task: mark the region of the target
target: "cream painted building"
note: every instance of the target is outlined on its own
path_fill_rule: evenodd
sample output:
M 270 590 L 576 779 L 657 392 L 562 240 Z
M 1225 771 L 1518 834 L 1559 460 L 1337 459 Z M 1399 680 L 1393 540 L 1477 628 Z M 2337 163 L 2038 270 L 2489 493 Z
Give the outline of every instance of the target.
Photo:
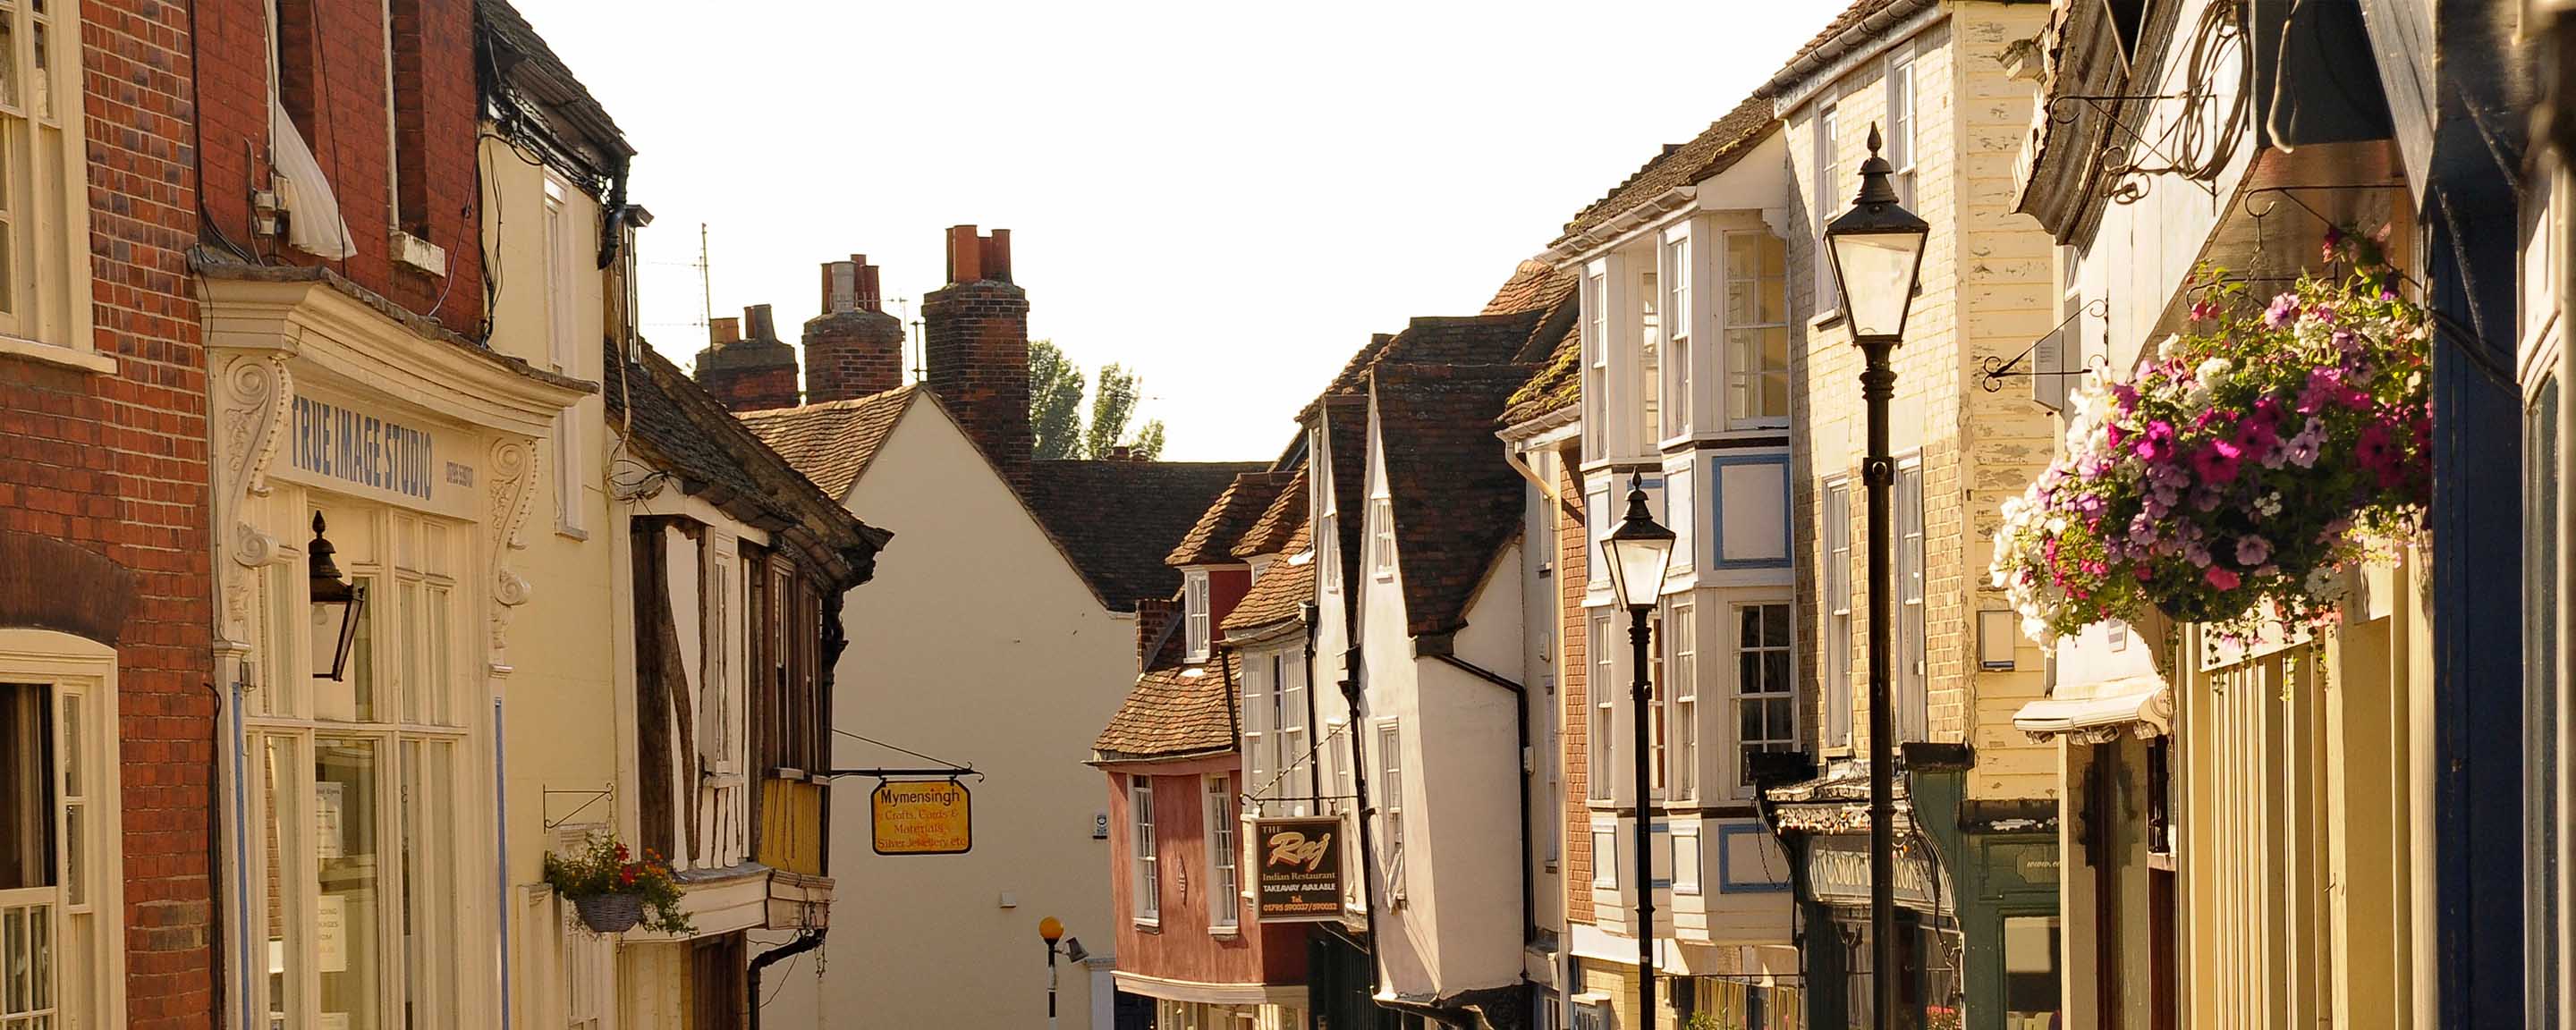
M 1792 318 L 1805 330 L 1793 364 L 1792 432 L 1804 442 L 1793 478 L 1801 574 L 1800 647 L 1818 685 L 1815 779 L 1771 788 L 1772 821 L 1806 872 L 1801 889 L 1815 1025 L 1867 1024 L 1868 979 L 1842 973 L 1868 963 L 1865 780 L 1868 611 L 1860 351 L 1852 345 L 1820 246 L 1821 225 L 1850 206 L 1875 132 L 1903 202 L 1932 226 L 1896 367 L 1892 407 L 1895 723 L 1903 749 L 1898 761 L 1900 951 L 1915 955 L 1898 990 L 1913 1019 L 1958 1014 L 1968 1027 L 2018 1026 L 2056 1011 L 2054 992 L 2021 989 L 2055 982 L 2058 789 L 2052 752 L 2013 727 L 2013 713 L 2045 691 L 2042 653 L 1994 615 L 2008 606 L 1984 581 L 1998 506 L 2048 462 L 2057 423 L 2014 379 L 1989 380 L 1984 372 L 2020 360 L 2060 322 L 2051 240 L 2035 220 L 2012 211 L 2014 163 L 2039 97 L 2016 57 L 2047 25 L 2046 6 L 1946 0 L 1860 0 L 1765 87 L 1784 123 L 1793 198 L 1786 231 Z
M 981 266 L 951 263 L 951 282 L 925 304 L 930 357 L 926 381 L 849 400 L 745 414 L 746 423 L 858 516 L 902 539 L 840 615 L 849 646 L 836 672 L 834 767 L 922 767 L 936 761 L 972 766 L 973 850 L 954 856 L 880 856 L 869 847 L 869 779 L 845 779 L 830 816 L 838 930 L 807 962 L 779 973 L 763 1017 L 766 1027 L 1036 1026 L 1045 1019 L 1045 954 L 1035 928 L 1051 915 L 1090 950 L 1090 963 L 1062 967 L 1058 1005 L 1066 1025 L 1110 1027 L 1114 952 L 1105 797 L 1088 748 L 1091 732 L 1109 721 L 1137 677 L 1136 602 L 1177 597 L 1182 577 L 1162 560 L 1237 473 L 1261 470 L 1258 464 L 1030 460 L 1025 432 L 1026 301 L 1009 279 L 1006 235 L 979 236 L 969 226 L 951 247 L 984 248 Z M 1023 377 L 1017 402 L 953 402 L 970 367 Z M 808 388 L 830 370 L 809 363 Z M 1017 304 L 1015 317 L 975 314 Z M 1011 440 L 1013 403 L 1022 433 Z

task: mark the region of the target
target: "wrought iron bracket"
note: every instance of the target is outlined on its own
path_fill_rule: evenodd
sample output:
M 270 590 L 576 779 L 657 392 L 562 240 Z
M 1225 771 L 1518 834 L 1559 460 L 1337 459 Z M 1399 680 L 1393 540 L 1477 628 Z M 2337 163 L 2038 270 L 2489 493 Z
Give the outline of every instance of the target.
M 2100 319 L 2107 316 L 2107 298 L 2097 298 L 2080 306 L 2049 331 L 2031 342 L 2022 352 L 2007 361 L 1990 355 L 1981 360 L 1983 375 L 1981 384 L 1986 393 L 2000 392 L 2005 378 L 2053 378 L 2091 374 L 2092 370 L 2047 372 L 2014 370 L 2044 342 L 2087 314 Z

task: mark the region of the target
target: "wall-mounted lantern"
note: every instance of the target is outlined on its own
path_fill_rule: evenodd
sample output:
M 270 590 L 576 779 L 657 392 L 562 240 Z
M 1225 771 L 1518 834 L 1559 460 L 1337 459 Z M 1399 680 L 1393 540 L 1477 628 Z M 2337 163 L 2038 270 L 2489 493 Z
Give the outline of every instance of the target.
M 335 547 L 324 535 L 325 518 L 318 510 L 311 519 L 314 536 L 307 548 L 310 580 L 309 593 L 313 631 L 313 677 L 338 681 L 343 680 L 363 618 L 366 601 L 366 584 L 346 581 L 334 561 Z

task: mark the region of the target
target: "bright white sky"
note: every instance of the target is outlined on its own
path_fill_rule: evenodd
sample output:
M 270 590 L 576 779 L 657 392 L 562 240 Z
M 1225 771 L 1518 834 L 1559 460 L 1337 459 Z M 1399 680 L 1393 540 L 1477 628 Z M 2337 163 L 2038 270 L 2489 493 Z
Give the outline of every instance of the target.
M 714 314 L 770 302 L 784 339 L 819 309 L 818 263 L 862 252 L 883 268 L 886 295 L 917 300 L 944 280 L 943 229 L 957 223 L 1012 229 L 1015 280 L 1029 293 L 1032 337 L 1052 339 L 1085 368 L 1118 361 L 1143 375 L 1143 414 L 1168 423 L 1167 459 L 1256 460 L 1275 457 L 1293 430 L 1292 418 L 1372 332 L 1398 331 L 1412 315 L 1473 314 L 1516 265 L 1667 143 L 1684 142 L 1741 100 L 1846 0 L 1727 0 L 1570 4 L 1391 0 L 1297 4 L 895 0 L 628 0 L 514 0 L 611 113 L 638 150 L 632 195 L 657 216 L 642 245 L 645 330 L 663 354 L 686 366 L 703 343 L 697 226 L 709 226 Z

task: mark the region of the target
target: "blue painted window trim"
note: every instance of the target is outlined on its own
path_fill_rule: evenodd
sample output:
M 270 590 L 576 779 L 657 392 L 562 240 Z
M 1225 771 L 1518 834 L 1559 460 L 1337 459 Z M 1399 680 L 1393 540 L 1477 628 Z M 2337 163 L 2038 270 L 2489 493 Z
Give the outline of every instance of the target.
M 1756 823 L 1728 823 L 1717 826 L 1718 858 L 1718 894 L 1781 893 L 1791 891 L 1791 884 L 1786 880 L 1775 882 L 1738 880 L 1733 877 L 1730 863 L 1731 849 L 1728 845 L 1731 838 L 1738 836 L 1751 836 L 1770 837 L 1770 831 Z
M 1709 530 L 1705 540 L 1706 566 L 1713 569 L 1775 569 L 1791 567 L 1796 543 L 1791 513 L 1791 455 L 1780 453 L 1757 455 L 1717 455 L 1704 458 L 1706 496 L 1703 505 L 1710 514 L 1705 523 Z M 1776 559 L 1731 560 L 1724 558 L 1724 514 L 1726 508 L 1722 483 L 1722 468 L 1734 465 L 1778 465 L 1781 471 L 1780 520 L 1783 536 L 1781 557 Z

